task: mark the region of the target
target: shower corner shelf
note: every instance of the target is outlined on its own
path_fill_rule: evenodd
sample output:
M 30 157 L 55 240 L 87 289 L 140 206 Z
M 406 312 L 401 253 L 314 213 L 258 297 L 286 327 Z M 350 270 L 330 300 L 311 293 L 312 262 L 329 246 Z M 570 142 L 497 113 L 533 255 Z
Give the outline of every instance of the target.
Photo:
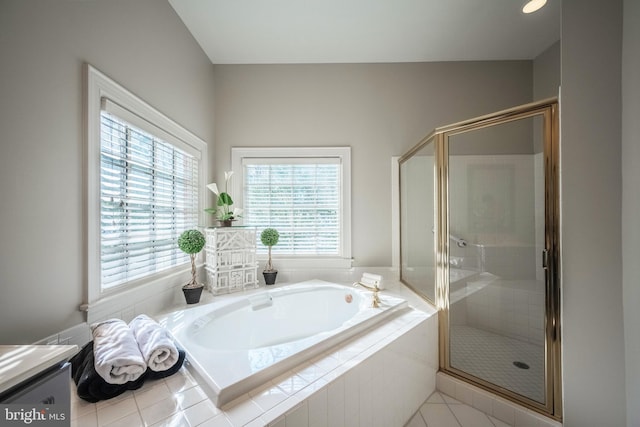
M 218 228 L 209 228 L 205 229 L 206 241 L 205 251 L 206 257 L 206 263 L 205 267 L 209 289 L 214 295 L 258 288 L 256 250 L 256 227 L 220 227 Z

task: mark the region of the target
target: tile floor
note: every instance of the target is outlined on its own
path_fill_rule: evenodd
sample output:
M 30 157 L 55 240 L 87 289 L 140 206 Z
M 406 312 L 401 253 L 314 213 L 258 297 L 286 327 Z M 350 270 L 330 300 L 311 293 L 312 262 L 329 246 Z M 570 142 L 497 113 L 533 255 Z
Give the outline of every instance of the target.
M 440 392 L 436 391 L 429 398 L 418 410 L 405 427 L 504 427 L 511 425 L 499 420 L 457 400 Z
M 147 382 L 141 389 L 128 392 L 116 398 L 94 404 L 80 400 L 72 386 L 71 427 L 187 427 L 200 426 L 205 427 L 228 426 L 225 421 L 221 424 L 221 417 L 215 417 L 220 413 L 187 370 L 183 369 L 170 378 Z M 502 427 L 509 425 L 453 398 L 436 391 L 429 398 L 418 410 L 405 427 Z
M 442 372 L 438 372 L 436 376 L 436 389 L 450 407 L 459 413 L 461 408 L 450 406 L 461 403 L 465 404 L 487 415 L 491 415 L 490 421 L 497 420 L 503 424 L 493 423 L 497 425 L 507 425 L 519 427 L 562 427 L 561 423 L 529 409 L 523 407 L 479 388 L 464 381 L 457 379 Z M 478 415 L 477 420 L 479 426 L 483 426 L 484 417 Z M 460 424 L 442 424 L 456 427 L 460 425 L 467 426 L 461 420 Z M 466 408 L 462 410 L 468 413 L 478 414 Z M 440 412 L 445 412 L 442 407 L 438 407 Z M 438 402 L 428 402 L 434 404 Z
M 71 427 L 103 427 L 173 426 L 171 427 L 206 425 L 207 420 L 214 418 L 221 410 L 216 408 L 186 369 L 184 368 L 173 376 L 163 379 L 146 382 L 141 389 L 129 391 L 115 398 L 97 403 L 89 403 L 79 398 L 72 382 L 71 405 Z

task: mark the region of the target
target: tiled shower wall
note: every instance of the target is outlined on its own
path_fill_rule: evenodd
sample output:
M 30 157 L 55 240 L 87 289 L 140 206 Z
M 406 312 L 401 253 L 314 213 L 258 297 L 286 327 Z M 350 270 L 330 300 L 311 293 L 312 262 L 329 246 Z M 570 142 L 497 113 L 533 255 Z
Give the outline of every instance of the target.
M 489 280 L 482 278 L 472 279 L 464 284 L 467 289 L 466 298 L 453 302 L 450 309 L 450 320 L 452 325 L 465 325 L 534 344 L 543 345 L 544 341 L 544 300 L 545 294 L 544 283 L 534 280 L 503 280 L 499 279 Z
M 544 345 L 544 283 L 533 280 L 508 281 L 498 280 L 489 284 L 471 295 L 462 303 L 466 304 L 467 324 L 494 333 L 534 344 Z
M 525 156 L 493 156 L 489 160 L 475 156 L 457 156 L 457 173 L 465 173 L 470 164 L 481 163 L 511 164 L 516 170 L 515 188 L 516 236 L 533 236 L 533 239 L 519 240 L 507 235 L 502 236 L 503 241 L 491 241 L 488 236 L 478 237 L 461 229 L 464 238 L 477 238 L 481 246 L 471 244 L 463 249 L 451 244 L 451 257 L 460 263 L 460 268 L 491 273 L 495 280 L 489 280 L 485 277 L 469 279 L 461 285 L 466 287 L 466 298 L 453 303 L 451 309 L 451 323 L 457 325 L 466 325 L 538 345 L 544 345 L 544 305 L 545 289 L 541 255 L 544 244 L 544 203 L 534 202 L 544 200 L 543 156 L 539 153 Z M 466 224 L 467 202 L 465 188 L 460 188 L 454 204 L 462 208 L 455 215 L 460 217 L 457 223 Z M 467 179 L 459 178 L 457 182 L 466 183 Z M 534 183 L 529 178 L 533 173 Z M 533 229 L 524 229 L 533 224 Z M 528 193 L 532 199 L 525 198 Z

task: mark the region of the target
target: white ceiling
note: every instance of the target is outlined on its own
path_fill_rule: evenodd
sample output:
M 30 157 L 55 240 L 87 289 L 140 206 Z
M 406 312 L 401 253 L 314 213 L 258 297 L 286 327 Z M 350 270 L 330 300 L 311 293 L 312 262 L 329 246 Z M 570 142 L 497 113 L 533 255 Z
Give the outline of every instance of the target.
M 320 63 L 420 62 L 424 61 L 532 59 L 560 38 L 560 0 L 549 0 L 544 8 L 528 16 L 520 12 L 525 0 L 168 0 L 213 64 Z

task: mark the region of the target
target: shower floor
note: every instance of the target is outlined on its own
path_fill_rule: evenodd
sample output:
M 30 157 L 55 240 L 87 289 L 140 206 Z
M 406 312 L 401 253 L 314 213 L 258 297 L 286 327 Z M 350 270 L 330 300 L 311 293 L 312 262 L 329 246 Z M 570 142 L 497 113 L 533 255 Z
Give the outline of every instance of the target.
M 450 331 L 450 352 L 451 366 L 455 368 L 542 403 L 544 402 L 544 347 L 468 326 L 458 325 L 452 325 Z M 530 369 L 524 369 L 516 367 L 513 362 L 525 363 Z

